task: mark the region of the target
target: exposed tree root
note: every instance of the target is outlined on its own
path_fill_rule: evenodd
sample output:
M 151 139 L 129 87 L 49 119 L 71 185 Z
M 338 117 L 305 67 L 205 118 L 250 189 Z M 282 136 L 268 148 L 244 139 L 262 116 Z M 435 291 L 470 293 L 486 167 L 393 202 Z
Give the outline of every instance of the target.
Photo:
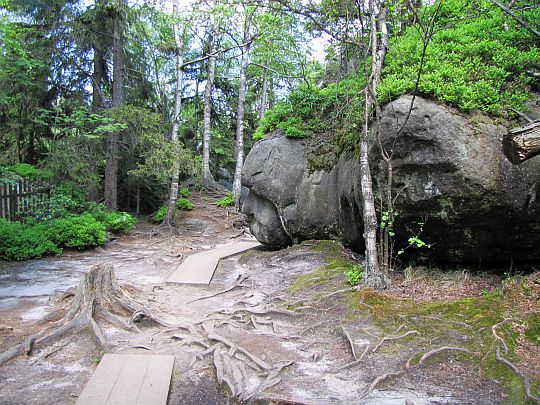
M 471 351 L 467 349 L 461 347 L 447 346 L 443 346 L 436 349 L 434 349 L 424 354 L 421 358 L 419 362 L 420 365 L 424 363 L 428 358 L 432 356 L 440 353 L 446 351 L 459 351 L 471 354 Z
M 112 265 L 104 265 L 100 264 L 91 268 L 79 284 L 73 300 L 64 315 L 62 319 L 43 329 L 35 335 L 29 337 L 25 342 L 10 349 L 0 354 L 0 365 L 19 354 L 29 355 L 36 346 L 45 346 L 71 334 L 77 334 L 82 331 L 86 331 L 90 333 L 96 345 L 100 349 L 106 347 L 107 343 L 99 326 L 95 321 L 94 316 L 126 329 L 138 331 L 137 327 L 133 322 L 142 318 L 146 318 L 160 325 L 172 326 L 162 320 L 142 303 L 135 300 L 123 289 L 118 285 Z M 126 315 L 133 314 L 129 323 L 116 314 Z
M 374 379 L 366 391 L 362 396 L 362 398 L 368 395 L 372 392 L 374 391 L 377 386 L 377 385 L 391 377 L 397 377 L 401 375 L 406 371 L 404 370 L 400 370 L 402 371 L 384 373 L 384 374 L 380 375 Z
M 415 330 L 411 331 L 409 331 L 399 336 L 395 337 L 391 337 L 387 336 L 383 337 L 379 343 L 373 348 L 371 352 L 374 353 L 386 342 L 389 341 L 401 339 L 414 334 L 419 334 L 419 332 Z
M 531 390 L 531 386 L 529 378 L 523 373 L 512 363 L 503 357 L 500 352 L 499 347 L 496 350 L 496 359 L 501 363 L 510 368 L 514 373 L 520 377 L 525 387 L 526 396 L 530 399 L 539 402 L 540 398 L 532 394 Z
M 188 304 L 202 300 L 212 298 L 225 293 L 229 292 L 238 287 L 242 287 L 242 284 L 249 276 L 245 274 L 241 275 L 240 275 L 235 283 L 225 289 L 213 294 L 206 295 L 192 300 L 187 302 L 186 304 Z
M 343 333 L 347 339 L 353 356 L 355 360 L 358 360 L 358 358 L 355 347 L 354 343 L 351 338 L 350 335 L 346 329 L 342 326 L 341 327 L 341 331 L 342 329 Z

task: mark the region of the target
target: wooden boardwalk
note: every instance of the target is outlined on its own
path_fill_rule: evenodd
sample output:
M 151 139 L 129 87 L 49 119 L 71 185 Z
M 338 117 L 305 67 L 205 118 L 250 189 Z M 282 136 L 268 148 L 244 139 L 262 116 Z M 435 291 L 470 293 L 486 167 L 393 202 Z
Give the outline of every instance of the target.
M 174 355 L 142 355 L 120 354 L 105 354 L 77 401 L 75 405 L 166 405 L 174 362 Z
M 259 242 L 251 240 L 240 240 L 240 241 L 188 256 L 178 267 L 176 271 L 168 278 L 167 283 L 178 284 L 186 284 L 209 285 L 219 261 L 224 258 L 229 257 L 254 247 L 260 246 Z

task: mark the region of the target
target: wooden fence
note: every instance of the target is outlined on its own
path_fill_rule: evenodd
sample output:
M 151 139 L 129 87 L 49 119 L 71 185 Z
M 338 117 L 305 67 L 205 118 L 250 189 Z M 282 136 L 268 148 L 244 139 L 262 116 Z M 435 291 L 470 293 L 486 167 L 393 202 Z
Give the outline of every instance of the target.
M 4 179 L 0 179 L 0 218 L 10 221 L 15 221 L 38 212 L 43 211 L 44 207 L 48 209 L 49 201 L 49 195 L 41 190 L 36 190 L 35 186 L 27 180 L 23 179 L 19 180 Z

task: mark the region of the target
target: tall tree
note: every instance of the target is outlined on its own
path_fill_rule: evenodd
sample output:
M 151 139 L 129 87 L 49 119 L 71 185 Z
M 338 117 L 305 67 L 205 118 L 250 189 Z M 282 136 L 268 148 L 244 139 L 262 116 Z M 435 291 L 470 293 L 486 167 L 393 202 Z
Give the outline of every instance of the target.
M 174 113 L 173 118 L 173 124 L 171 132 L 171 139 L 174 148 L 175 154 L 173 162 L 169 196 L 167 207 L 167 214 L 162 225 L 174 226 L 176 207 L 176 203 L 178 196 L 178 188 L 180 168 L 179 156 L 180 154 L 180 145 L 178 139 L 178 133 L 182 107 L 182 100 L 184 56 L 184 35 L 180 30 L 180 22 L 176 21 L 173 28 L 176 58 L 176 72 L 175 95 Z M 177 14 L 179 5 L 177 0 L 174 9 L 174 14 Z
M 219 29 L 212 23 L 209 29 L 209 56 L 207 66 L 207 76 L 204 95 L 203 124 L 203 139 L 202 162 L 202 178 L 206 180 L 214 180 L 210 171 L 210 147 L 211 125 L 211 116 L 212 90 L 215 76 L 216 64 L 216 53 L 218 41 Z
M 247 74 L 249 63 L 249 54 L 252 42 L 254 38 L 251 34 L 251 17 L 248 13 L 247 9 L 245 15 L 243 41 L 239 80 L 238 101 L 236 128 L 236 163 L 233 182 L 233 193 L 235 200 L 235 205 L 238 210 L 241 192 L 241 173 L 243 164 L 244 152 L 244 122 L 245 106 L 247 83 Z
M 114 5 L 113 34 L 113 79 L 112 108 L 119 108 L 124 102 L 124 83 L 123 79 L 124 71 L 124 58 L 123 54 L 124 36 L 124 21 L 127 8 L 127 0 L 116 0 Z M 118 168 L 118 148 L 120 133 L 117 132 L 110 133 L 107 145 L 107 158 L 105 172 L 105 205 L 112 210 L 117 210 Z
M 376 114 L 374 122 L 379 120 L 377 108 L 376 89 L 381 78 L 382 68 L 386 54 L 388 43 L 388 30 L 386 22 L 388 7 L 386 2 L 379 0 L 368 0 L 370 25 L 371 70 L 367 84 L 364 90 L 364 118 L 363 133 L 360 138 L 360 164 L 362 199 L 364 231 L 364 240 L 366 245 L 364 271 L 366 284 L 374 288 L 386 288 L 390 283 L 386 267 L 380 266 L 377 245 L 377 234 L 378 226 L 373 185 L 369 160 L 369 141 L 370 135 L 373 130 L 370 125 L 372 121 L 372 114 Z M 374 125 L 376 131 L 379 125 Z

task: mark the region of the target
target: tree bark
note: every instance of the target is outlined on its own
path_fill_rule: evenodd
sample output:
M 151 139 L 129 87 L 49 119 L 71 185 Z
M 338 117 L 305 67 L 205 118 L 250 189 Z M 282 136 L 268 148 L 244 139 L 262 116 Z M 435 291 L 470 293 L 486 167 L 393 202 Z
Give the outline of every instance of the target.
M 183 53 L 184 49 L 183 42 L 183 37 L 180 33 L 180 28 L 178 23 L 173 26 L 176 51 L 176 71 L 175 102 L 173 124 L 171 134 L 171 140 L 175 149 L 175 157 L 173 161 L 172 173 L 168 203 L 167 208 L 167 214 L 164 220 L 163 225 L 173 226 L 175 221 L 176 203 L 178 195 L 179 169 L 179 159 L 180 145 L 178 139 L 178 134 L 181 111 L 181 101 L 183 82 Z M 175 13 L 178 7 L 175 4 Z
M 269 83 L 268 75 L 268 71 L 270 67 L 271 59 L 270 57 L 267 57 L 265 65 L 263 83 L 262 87 L 260 104 L 259 111 L 259 121 L 262 121 L 265 115 L 268 102 L 268 81 Z
M 123 23 L 123 12 L 125 8 L 125 0 L 118 0 L 117 8 L 113 23 L 113 84 L 112 107 L 115 108 L 119 107 L 124 103 L 123 84 L 123 72 L 124 68 L 123 47 L 124 40 Z M 109 210 L 117 210 L 118 156 L 118 146 L 120 133 L 114 132 L 109 135 L 107 150 L 107 159 L 105 173 L 105 204 Z
M 503 138 L 503 151 L 505 155 L 511 163 L 518 165 L 535 156 L 540 154 L 540 122 L 534 122 L 525 126 L 513 129 L 507 132 Z
M 363 135 L 360 140 L 360 158 L 361 184 L 363 208 L 364 238 L 366 246 L 364 272 L 365 282 L 368 286 L 379 289 L 389 287 L 390 281 L 386 269 L 379 265 L 377 246 L 377 214 L 375 208 L 375 200 L 373 190 L 373 183 L 370 169 L 368 148 L 369 143 L 370 129 L 369 125 L 372 112 L 376 112 L 376 87 L 380 80 L 382 67 L 386 53 L 388 41 L 388 33 L 386 24 L 387 6 L 383 4 L 375 4 L 375 0 L 369 0 L 371 34 L 371 46 L 372 56 L 371 73 L 365 91 L 365 101 Z
M 92 86 L 93 91 L 92 94 L 92 107 L 94 112 L 101 110 L 103 108 L 102 85 L 103 78 L 104 72 L 104 57 L 102 49 L 96 46 L 93 46 L 93 63 Z
M 215 67 L 216 57 L 214 54 L 216 50 L 216 32 L 212 28 L 210 33 L 209 54 L 211 55 L 208 59 L 208 66 L 207 79 L 205 87 L 204 99 L 203 122 L 203 140 L 202 163 L 202 178 L 210 181 L 214 181 L 213 177 L 210 170 L 210 148 L 211 126 L 211 114 L 212 90 L 215 74 Z
M 241 191 L 241 173 L 243 164 L 244 150 L 244 141 L 243 137 L 244 131 L 244 121 L 245 105 L 247 81 L 247 71 L 249 63 L 249 53 L 251 44 L 248 40 L 249 32 L 249 28 L 246 22 L 246 26 L 244 34 L 244 43 L 242 47 L 242 55 L 240 71 L 239 86 L 239 92 L 237 116 L 236 141 L 236 164 L 233 182 L 233 194 L 235 198 L 235 206 L 238 210 Z

